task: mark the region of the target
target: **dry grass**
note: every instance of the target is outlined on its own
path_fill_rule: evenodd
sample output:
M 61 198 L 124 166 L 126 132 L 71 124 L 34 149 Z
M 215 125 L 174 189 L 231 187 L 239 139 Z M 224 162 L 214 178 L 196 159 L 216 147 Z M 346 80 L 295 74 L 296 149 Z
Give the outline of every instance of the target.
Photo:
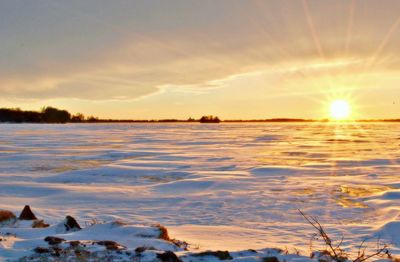
M 37 220 L 33 222 L 32 227 L 33 228 L 45 228 L 49 227 L 49 224 L 45 223 L 44 220 Z
M 98 218 L 91 218 L 90 221 L 85 221 L 85 226 L 88 227 L 100 224 L 104 224 L 105 222 L 105 221 L 97 219 Z
M 114 221 L 113 220 L 112 225 L 119 226 L 125 226 L 128 224 L 122 220 L 118 219 Z
M 366 251 L 365 240 L 359 245 L 359 249 L 357 254 L 354 259 L 350 259 L 349 256 L 341 247 L 344 239 L 343 238 L 339 241 L 333 241 L 329 236 L 326 231 L 320 223 L 317 218 L 305 214 L 300 210 L 298 210 L 308 223 L 317 230 L 319 236 L 322 237 L 323 241 L 326 246 L 326 250 L 322 251 L 321 254 L 332 258 L 338 262 L 352 261 L 353 262 L 363 262 L 375 257 L 386 258 L 393 259 L 389 251 L 387 244 L 381 244 L 379 238 L 377 242 L 376 251 L 370 254 L 366 254 L 365 251 Z
M 168 232 L 167 228 L 159 224 L 153 225 L 153 226 L 157 228 L 158 228 L 160 233 L 159 234 L 158 238 L 169 242 L 182 249 L 187 250 L 189 246 L 189 245 L 187 242 L 178 240 L 176 239 L 171 239 L 168 233 Z
M 158 228 L 160 232 L 158 238 L 166 241 L 171 241 L 171 240 L 169 236 L 167 228 L 159 224 L 155 224 L 157 225 L 154 225 L 154 227 Z

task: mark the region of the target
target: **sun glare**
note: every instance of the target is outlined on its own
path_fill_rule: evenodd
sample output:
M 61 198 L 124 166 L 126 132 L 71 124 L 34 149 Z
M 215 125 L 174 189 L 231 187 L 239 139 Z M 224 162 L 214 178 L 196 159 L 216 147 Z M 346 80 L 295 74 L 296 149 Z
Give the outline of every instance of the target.
M 350 115 L 351 111 L 351 108 L 348 102 L 343 100 L 336 100 L 331 103 L 330 110 L 331 117 L 336 120 L 343 120 L 347 119 Z

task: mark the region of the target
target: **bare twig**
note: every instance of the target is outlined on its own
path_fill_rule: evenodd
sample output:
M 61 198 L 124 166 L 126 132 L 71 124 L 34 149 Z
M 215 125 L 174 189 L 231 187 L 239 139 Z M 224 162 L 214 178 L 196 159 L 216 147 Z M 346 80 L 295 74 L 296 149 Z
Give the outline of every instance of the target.
M 362 251 L 361 250 L 363 247 L 365 243 L 366 239 L 364 239 L 359 246 L 358 251 L 358 256 L 356 257 L 364 257 L 365 255 L 366 245 Z
M 347 255 L 341 247 L 342 243 L 343 245 L 344 238 L 343 236 L 337 245 L 334 245 L 332 239 L 328 235 L 325 230 L 320 223 L 315 217 L 306 215 L 302 211 L 298 209 L 299 213 L 305 218 L 308 223 L 318 231 L 318 233 L 322 238 L 327 247 L 327 252 L 330 253 L 331 257 L 338 262 L 342 261 L 347 260 Z M 365 253 L 367 246 L 365 245 L 366 239 L 364 239 L 359 246 L 357 257 L 351 262 L 362 262 L 366 261 L 371 258 L 377 256 L 387 256 L 389 259 L 391 256 L 387 243 L 381 246 L 380 239 L 377 240 L 377 247 L 375 252 L 367 256 Z
M 312 225 L 318 232 L 323 239 L 325 243 L 328 247 L 329 249 L 332 253 L 333 258 L 337 261 L 340 261 L 340 257 L 339 254 L 341 254 L 340 244 L 335 247 L 333 245 L 332 241 L 322 226 L 319 222 L 315 217 L 305 215 L 302 211 L 298 209 L 298 210 L 302 216 L 306 219 L 308 223 Z M 338 255 L 338 251 L 340 252 Z
M 367 256 L 365 256 L 365 247 L 361 255 L 359 252 L 359 256 L 352 262 L 362 262 L 367 260 L 373 257 L 378 256 L 385 255 L 389 257 L 391 257 L 390 253 L 388 249 L 388 245 L 384 244 L 382 248 L 380 244 L 380 239 L 378 239 L 377 242 L 377 247 L 376 252 L 371 254 Z

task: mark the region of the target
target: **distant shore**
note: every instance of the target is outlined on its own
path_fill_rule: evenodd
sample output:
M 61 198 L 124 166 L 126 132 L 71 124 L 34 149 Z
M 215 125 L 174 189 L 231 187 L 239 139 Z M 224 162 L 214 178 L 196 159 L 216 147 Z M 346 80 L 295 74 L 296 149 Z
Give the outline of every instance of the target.
M 222 120 L 218 123 L 346 123 L 359 122 L 363 123 L 378 122 L 400 122 L 400 119 L 386 119 L 356 120 L 344 120 L 340 121 L 330 120 L 325 120 L 303 119 L 284 119 L 278 118 L 280 119 L 266 119 L 244 120 Z M 82 121 L 82 123 L 202 123 L 198 120 L 190 121 L 186 120 L 172 119 L 167 119 L 145 120 L 131 120 L 103 119 L 99 119 L 95 121 Z
M 92 116 L 87 117 L 80 113 L 73 115 L 67 111 L 51 107 L 43 107 L 41 111 L 25 111 L 18 108 L 0 108 L 0 123 L 42 123 L 46 124 L 51 123 L 215 123 L 213 124 L 222 123 L 271 123 L 275 122 L 280 123 L 308 123 L 317 122 L 315 123 L 338 122 L 342 123 L 351 122 L 359 122 L 363 123 L 378 122 L 400 122 L 400 119 L 379 119 L 343 120 L 337 121 L 329 119 L 313 119 L 291 118 L 280 118 L 258 119 L 233 119 L 221 120 L 216 116 L 209 115 L 196 119 L 191 117 L 187 119 L 148 119 L 150 120 L 142 119 L 103 119 Z

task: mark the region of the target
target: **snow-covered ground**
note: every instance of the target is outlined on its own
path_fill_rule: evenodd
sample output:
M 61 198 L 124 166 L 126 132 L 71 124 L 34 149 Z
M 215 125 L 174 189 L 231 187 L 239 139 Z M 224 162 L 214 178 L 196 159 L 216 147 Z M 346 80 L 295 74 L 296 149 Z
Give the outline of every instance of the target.
M 23 220 L 14 218 L 1 225 L 1 244 L 0 248 L 1 260 L 25 262 L 32 261 L 42 262 L 47 261 L 85 261 L 89 262 L 108 261 L 116 261 L 125 262 L 130 261 L 151 262 L 155 261 L 166 262 L 196 262 L 228 260 L 237 261 L 263 261 L 268 258 L 272 262 L 278 262 L 276 260 L 318 262 L 317 258 L 323 254 L 317 254 L 313 259 L 295 254 L 289 254 L 283 250 L 276 249 L 246 250 L 233 252 L 225 250 L 209 251 L 189 250 L 186 242 L 169 238 L 167 230 L 159 225 L 147 226 L 132 226 L 120 221 L 115 221 L 97 224 L 97 221 L 83 228 L 72 217 L 68 217 L 58 223 L 41 228 L 34 226 L 39 220 Z
M 392 244 L 391 252 L 400 255 L 400 124 L 332 124 L 326 123 L 290 124 L 194 124 L 70 124 L 64 125 L 0 124 L 0 209 L 10 210 L 18 214 L 24 205 L 29 204 L 38 216 L 51 224 L 57 224 L 67 215 L 74 216 L 83 226 L 93 220 L 110 222 L 118 219 L 130 224 L 147 226 L 157 223 L 163 224 L 169 229 L 171 237 L 189 242 L 193 250 L 229 250 L 233 251 L 274 247 L 300 250 L 305 255 L 309 254 L 310 240 L 315 231 L 299 214 L 298 209 L 317 217 L 333 238 L 344 238 L 343 247 L 354 252 L 362 240 L 368 237 L 369 247 L 374 247 L 378 238 Z M 0 258 L 7 256 L 5 244 L 0 241 Z

